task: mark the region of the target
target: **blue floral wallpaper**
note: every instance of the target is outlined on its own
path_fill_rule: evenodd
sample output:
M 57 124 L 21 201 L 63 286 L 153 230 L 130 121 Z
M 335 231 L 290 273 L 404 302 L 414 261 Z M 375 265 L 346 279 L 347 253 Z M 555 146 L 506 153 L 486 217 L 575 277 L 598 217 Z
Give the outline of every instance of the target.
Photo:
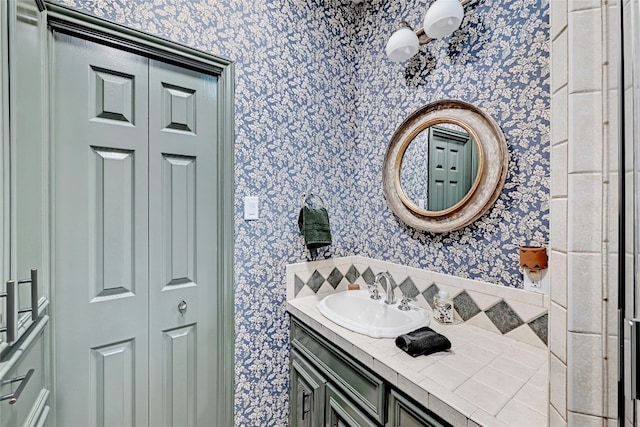
M 549 199 L 549 125 L 550 117 L 548 0 L 472 1 L 467 7 L 462 27 L 451 36 L 422 46 L 418 54 L 406 63 L 391 63 L 384 57 L 384 41 L 394 29 L 394 22 L 403 17 L 411 24 L 419 26 L 428 2 L 393 1 L 369 3 L 358 17 L 359 67 L 356 99 L 358 128 L 355 156 L 362 161 L 355 193 L 367 196 L 355 198 L 354 214 L 350 229 L 355 233 L 353 253 L 512 287 L 520 287 L 517 248 L 523 244 L 545 245 L 548 241 Z M 427 103 L 446 98 L 464 100 L 480 107 L 497 121 L 505 134 L 510 154 L 509 173 L 503 193 L 491 210 L 471 226 L 451 233 L 438 235 L 417 231 L 405 226 L 387 209 L 384 197 L 380 195 L 379 177 L 386 143 L 406 116 Z
M 410 62 L 398 64 L 389 62 L 384 55 L 384 43 L 402 18 L 418 26 L 429 0 L 365 0 L 359 5 L 343 0 L 55 0 L 73 8 L 236 61 L 235 248 L 236 353 L 235 420 L 236 426 L 286 426 L 288 422 L 288 320 L 285 313 L 286 286 L 285 265 L 306 259 L 296 222 L 302 193 L 312 191 L 322 195 L 331 218 L 334 256 L 356 254 L 513 287 L 521 285 L 516 248 L 522 244 L 546 244 L 548 240 L 549 158 L 549 39 L 548 0 L 478 0 L 470 3 L 461 29 L 448 38 L 427 44 Z M 381 169 L 387 143 L 402 119 L 427 102 L 449 97 L 474 103 L 494 117 L 504 131 L 510 150 L 509 176 L 503 193 L 492 210 L 471 226 L 449 234 L 437 235 L 416 231 L 400 223 L 387 206 L 382 192 Z M 261 220 L 245 222 L 242 216 L 242 200 L 247 194 L 260 196 Z

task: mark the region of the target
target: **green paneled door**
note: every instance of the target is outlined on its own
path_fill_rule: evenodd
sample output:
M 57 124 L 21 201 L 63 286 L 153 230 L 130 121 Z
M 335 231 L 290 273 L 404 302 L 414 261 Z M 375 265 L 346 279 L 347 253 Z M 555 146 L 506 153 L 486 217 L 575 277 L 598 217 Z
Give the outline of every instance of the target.
M 215 406 L 208 400 L 214 395 L 216 348 L 214 344 L 216 328 L 215 292 L 217 272 L 216 229 L 217 129 L 217 81 L 214 77 L 150 59 L 149 76 L 149 281 L 149 344 L 150 426 L 201 426 L 211 424 Z
M 55 31 L 53 60 L 54 216 L 54 312 L 56 396 L 56 423 L 61 426 L 204 426 L 216 419 L 216 403 L 209 400 L 216 392 L 216 314 L 215 305 L 217 269 L 217 171 L 218 99 L 216 77 L 182 68 Z
M 475 144 L 466 132 L 460 132 L 433 126 L 429 128 L 429 143 L 428 196 L 429 203 L 428 210 L 433 211 L 440 211 L 448 209 L 463 199 L 474 183 L 477 174 L 478 164 L 478 156 Z

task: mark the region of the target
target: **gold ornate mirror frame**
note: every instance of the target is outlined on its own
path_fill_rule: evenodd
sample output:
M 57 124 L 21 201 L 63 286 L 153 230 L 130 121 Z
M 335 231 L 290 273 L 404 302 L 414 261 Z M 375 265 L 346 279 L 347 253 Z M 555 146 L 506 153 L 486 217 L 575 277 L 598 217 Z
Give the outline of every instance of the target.
M 442 100 L 427 105 L 412 113 L 398 128 L 392 138 L 385 156 L 383 168 L 383 191 L 392 211 L 406 224 L 417 229 L 437 233 L 444 233 L 462 228 L 470 224 L 485 213 L 490 208 L 501 193 L 506 178 L 508 166 L 508 150 L 505 138 L 497 123 L 480 109 L 471 104 L 456 100 Z M 409 145 L 420 132 L 432 126 L 445 123 L 457 125 L 468 132 L 477 148 L 479 161 L 477 175 L 470 189 L 463 198 L 452 206 L 440 211 L 430 211 L 415 204 L 406 194 L 400 182 L 400 169 L 404 155 Z

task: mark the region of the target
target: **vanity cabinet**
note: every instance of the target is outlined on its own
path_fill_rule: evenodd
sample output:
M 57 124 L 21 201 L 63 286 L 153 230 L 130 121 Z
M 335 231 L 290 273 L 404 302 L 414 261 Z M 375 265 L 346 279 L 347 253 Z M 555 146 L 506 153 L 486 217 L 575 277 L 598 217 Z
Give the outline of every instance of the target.
M 290 426 L 295 427 L 303 426 L 378 427 L 448 426 L 434 414 L 411 400 L 390 384 L 335 345 L 324 338 L 294 317 L 291 317 L 290 392 Z
M 322 425 L 325 396 L 325 391 L 326 379 L 303 358 L 297 351 L 293 350 L 290 359 L 290 410 L 291 426 L 306 427 L 317 427 Z

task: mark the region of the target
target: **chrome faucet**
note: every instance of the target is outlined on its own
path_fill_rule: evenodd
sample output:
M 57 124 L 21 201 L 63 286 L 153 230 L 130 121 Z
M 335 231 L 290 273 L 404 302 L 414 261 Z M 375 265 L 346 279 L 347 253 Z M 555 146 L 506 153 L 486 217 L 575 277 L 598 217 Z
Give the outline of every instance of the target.
M 391 275 L 387 272 L 381 272 L 376 275 L 374 281 L 374 286 L 379 283 L 382 287 L 381 279 L 385 279 L 385 285 L 383 288 L 386 294 L 385 299 L 385 304 L 394 304 L 395 302 L 394 292 L 393 288 Z

